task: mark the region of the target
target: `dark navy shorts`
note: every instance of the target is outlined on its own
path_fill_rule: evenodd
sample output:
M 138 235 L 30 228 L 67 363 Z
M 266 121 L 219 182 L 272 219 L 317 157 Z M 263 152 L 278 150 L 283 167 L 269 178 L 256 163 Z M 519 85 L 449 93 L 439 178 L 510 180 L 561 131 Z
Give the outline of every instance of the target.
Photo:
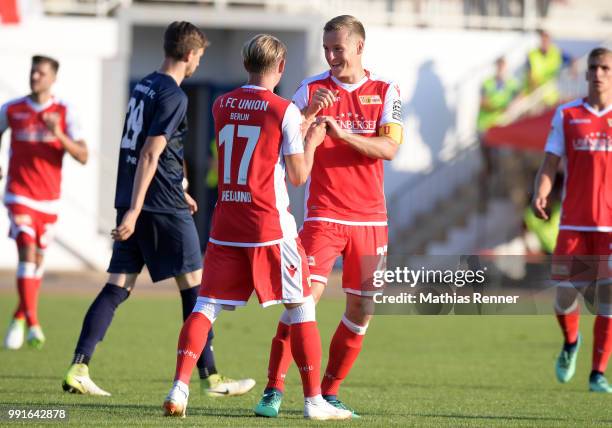
M 125 241 L 114 241 L 113 250 L 108 273 L 124 273 L 129 274 L 140 273 L 144 264 L 148 268 L 152 281 L 156 282 L 183 274 L 192 272 L 202 268 L 202 258 L 198 236 L 194 221 L 189 212 L 185 211 L 177 214 L 157 213 L 142 211 L 137 221 L 134 234 Z M 126 210 L 118 208 L 116 223 L 119 225 Z

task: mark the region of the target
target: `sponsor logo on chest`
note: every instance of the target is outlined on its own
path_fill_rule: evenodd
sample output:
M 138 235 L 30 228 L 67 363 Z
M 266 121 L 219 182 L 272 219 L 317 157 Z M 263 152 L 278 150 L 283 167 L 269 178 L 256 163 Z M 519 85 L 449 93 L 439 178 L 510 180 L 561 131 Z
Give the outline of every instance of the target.
M 382 100 L 380 96 L 378 95 L 361 95 L 358 97 L 361 104 L 364 105 L 378 104 L 382 104 Z
M 605 132 L 591 132 L 583 137 L 575 138 L 572 142 L 573 149 L 577 151 L 586 151 L 593 152 L 595 151 L 612 152 L 612 136 Z

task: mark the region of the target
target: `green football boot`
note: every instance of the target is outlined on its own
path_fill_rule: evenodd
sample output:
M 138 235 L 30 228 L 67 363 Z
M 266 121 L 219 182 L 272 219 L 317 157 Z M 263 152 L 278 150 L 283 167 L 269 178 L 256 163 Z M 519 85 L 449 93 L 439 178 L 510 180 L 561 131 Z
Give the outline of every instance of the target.
M 606 378 L 602 374 L 596 373 L 598 374 L 591 375 L 589 381 L 589 390 L 592 392 L 608 393 L 612 393 L 612 386 L 610 386 Z
M 257 416 L 268 417 L 277 417 L 279 413 L 280 408 L 282 401 L 283 394 L 279 391 L 274 389 L 268 392 L 264 392 L 262 397 L 258 404 L 255 408 L 254 411 Z
M 557 380 L 561 383 L 565 383 L 569 382 L 574 375 L 576 368 L 576 364 L 578 353 L 582 340 L 580 333 L 578 336 L 576 345 L 569 351 L 565 350 L 563 347 L 558 357 L 556 362 L 555 369 Z

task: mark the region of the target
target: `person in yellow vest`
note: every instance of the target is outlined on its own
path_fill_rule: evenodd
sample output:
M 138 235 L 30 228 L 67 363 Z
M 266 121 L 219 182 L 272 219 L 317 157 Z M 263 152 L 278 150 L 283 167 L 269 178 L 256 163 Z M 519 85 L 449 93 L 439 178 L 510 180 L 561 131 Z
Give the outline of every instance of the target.
M 502 56 L 495 61 L 496 70 L 494 75 L 484 81 L 481 88 L 481 99 L 477 127 L 480 134 L 484 133 L 490 128 L 494 126 L 499 125 L 504 113 L 512 102 L 520 92 L 520 86 L 516 79 L 507 76 L 507 68 L 505 59 Z
M 530 51 L 528 55 L 527 68 L 527 72 L 526 93 L 530 93 L 541 86 L 546 85 L 543 95 L 543 101 L 548 106 L 553 106 L 558 104 L 560 95 L 556 82 L 562 67 L 575 64 L 573 59 L 552 42 L 550 34 L 544 30 L 537 30 L 540 37 L 540 46 Z
M 485 146 L 483 138 L 487 130 L 495 126 L 500 125 L 505 112 L 514 99 L 519 95 L 521 89 L 517 80 L 507 76 L 507 70 L 505 58 L 501 57 L 495 61 L 495 74 L 484 81 L 481 88 L 481 95 L 480 108 L 477 121 L 477 127 L 480 143 L 483 165 L 480 175 L 480 191 L 481 195 L 479 209 L 481 212 L 485 210 L 489 192 L 489 180 L 494 169 L 495 157 L 495 153 L 492 149 Z

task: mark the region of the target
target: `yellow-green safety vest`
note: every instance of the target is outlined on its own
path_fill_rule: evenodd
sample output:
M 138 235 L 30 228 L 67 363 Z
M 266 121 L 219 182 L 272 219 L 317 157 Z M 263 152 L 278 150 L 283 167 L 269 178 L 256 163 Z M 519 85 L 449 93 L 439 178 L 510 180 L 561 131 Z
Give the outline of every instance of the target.
M 530 70 L 533 82 L 528 82 L 528 92 L 532 91 L 536 88 L 544 84 L 549 84 L 548 88 L 544 91 L 544 102 L 548 105 L 553 105 L 557 103 L 559 99 L 559 93 L 555 81 L 563 65 L 563 57 L 560 49 L 553 45 L 551 45 L 544 54 L 539 48 L 531 51 L 528 56 Z
M 516 95 L 519 90 L 519 84 L 515 79 L 511 78 L 506 79 L 500 87 L 498 87 L 496 77 L 492 77 L 484 81 L 482 88 L 482 98 L 489 101 L 490 109 L 485 109 L 481 108 L 478 115 L 478 121 L 477 125 L 479 132 L 484 132 L 493 126 L 498 125 L 501 118 L 506 109 Z

